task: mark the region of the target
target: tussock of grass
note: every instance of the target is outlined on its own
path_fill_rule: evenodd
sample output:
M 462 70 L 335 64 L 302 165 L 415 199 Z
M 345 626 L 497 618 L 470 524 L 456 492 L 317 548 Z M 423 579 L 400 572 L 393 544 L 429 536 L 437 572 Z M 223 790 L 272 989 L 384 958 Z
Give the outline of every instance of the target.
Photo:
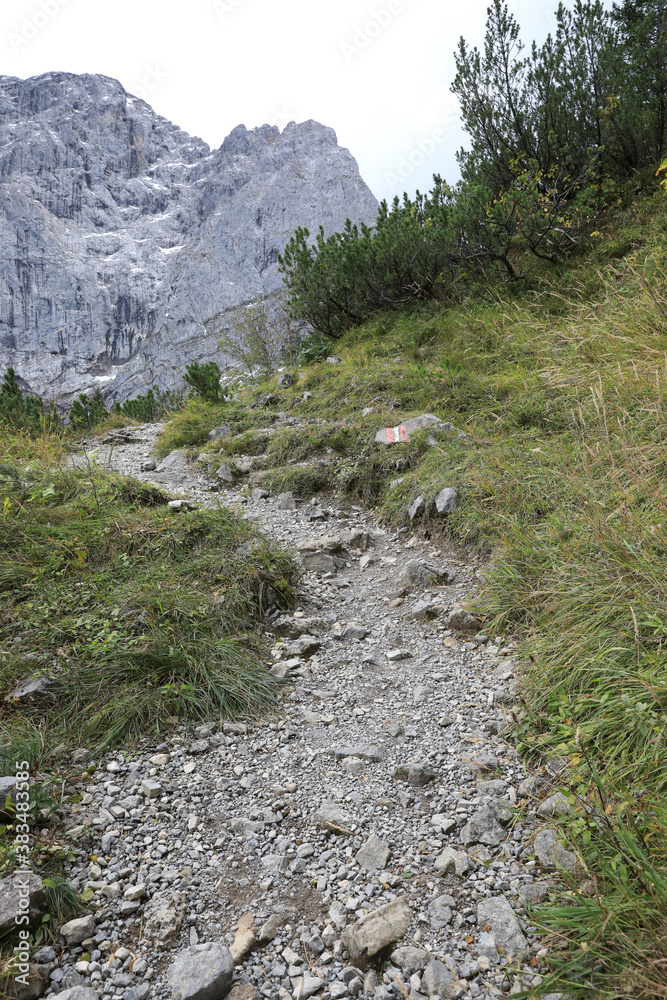
M 331 483 L 331 471 L 328 467 L 320 465 L 292 465 L 272 469 L 263 480 L 264 486 L 270 491 L 276 494 L 291 491 L 297 499 L 308 499 Z
M 216 511 L 171 512 L 161 491 L 141 483 L 90 470 L 34 469 L 32 473 L 4 477 L 0 486 L 3 541 L 0 557 L 0 683 L 4 695 L 19 676 L 44 671 L 57 677 L 62 691 L 48 719 L 56 742 L 67 724 L 69 742 L 101 748 L 167 728 L 176 720 L 226 716 L 255 710 L 274 696 L 271 679 L 258 659 L 263 647 L 255 629 L 269 605 L 289 606 L 295 568 L 289 556 L 274 547 L 244 520 L 223 507 Z M 11 705 L 3 705 L 0 724 L 7 740 L 20 721 Z

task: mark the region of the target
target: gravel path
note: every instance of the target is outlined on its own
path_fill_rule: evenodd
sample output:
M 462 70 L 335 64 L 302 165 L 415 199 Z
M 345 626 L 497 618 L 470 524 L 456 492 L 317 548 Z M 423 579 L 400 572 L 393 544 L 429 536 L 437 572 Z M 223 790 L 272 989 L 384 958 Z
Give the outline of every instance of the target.
M 96 460 L 118 471 L 160 483 L 197 506 L 227 505 L 239 509 L 278 540 L 299 550 L 305 567 L 297 612 L 271 622 L 273 672 L 290 680 L 280 708 L 260 720 L 180 731 L 162 745 L 145 744 L 134 755 L 111 754 L 69 812 L 69 826 L 92 826 L 88 863 L 69 872 L 77 887 L 92 889 L 91 915 L 64 927 L 68 946 L 51 975 L 54 992 L 81 985 L 114 1000 L 172 997 L 176 1000 L 223 996 L 232 975 L 224 947 L 231 949 L 234 974 L 233 1000 L 286 997 L 495 997 L 539 985 L 543 951 L 524 908 L 545 895 L 554 849 L 563 864 L 571 863 L 548 830 L 535 837 L 538 807 L 544 817 L 560 807 L 543 777 L 527 775 L 515 752 L 502 738 L 516 672 L 511 649 L 451 627 L 471 624 L 458 609 L 475 587 L 474 571 L 416 536 L 389 534 L 362 510 L 268 498 L 247 500 L 236 490 L 214 493 L 197 468 L 166 462 L 167 472 L 145 471 L 159 427 L 148 424 L 99 447 Z M 360 919 L 382 907 L 380 918 Z

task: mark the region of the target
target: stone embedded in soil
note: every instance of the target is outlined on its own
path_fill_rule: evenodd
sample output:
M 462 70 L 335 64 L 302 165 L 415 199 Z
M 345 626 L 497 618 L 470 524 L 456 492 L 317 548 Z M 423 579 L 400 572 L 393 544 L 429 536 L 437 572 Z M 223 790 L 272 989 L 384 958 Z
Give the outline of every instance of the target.
M 234 974 L 234 962 L 229 950 L 218 943 L 207 942 L 186 949 L 179 954 L 169 967 L 167 977 L 172 993 L 172 1000 L 221 1000 L 229 994 Z
M 329 801 L 323 801 L 313 818 L 317 826 L 325 830 L 335 832 L 350 833 L 355 823 L 350 814 L 340 807 L 335 802 Z
M 429 765 L 422 763 L 410 763 L 397 766 L 394 770 L 394 778 L 406 782 L 411 785 L 418 787 L 422 787 L 430 783 L 435 780 L 436 774 Z
M 480 901 L 477 907 L 477 922 L 479 927 L 490 932 L 494 939 L 496 946 L 504 949 L 505 953 L 511 956 L 522 956 L 528 949 L 528 941 L 523 933 L 518 920 L 508 900 L 503 895 Z
M 392 945 L 406 934 L 412 918 L 412 910 L 405 898 L 401 897 L 365 915 L 344 933 L 343 938 L 352 962 L 362 968 L 367 967 L 371 960 L 386 948 Z
M 391 853 L 389 846 L 385 843 L 373 832 L 357 853 L 355 857 L 356 862 L 363 868 L 371 872 L 378 871 L 385 869 Z

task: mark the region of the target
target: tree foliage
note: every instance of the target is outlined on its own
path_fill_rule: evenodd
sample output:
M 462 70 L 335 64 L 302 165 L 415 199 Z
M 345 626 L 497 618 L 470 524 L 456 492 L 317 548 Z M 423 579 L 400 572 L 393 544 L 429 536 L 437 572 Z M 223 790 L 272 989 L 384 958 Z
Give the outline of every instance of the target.
M 221 402 L 223 398 L 220 382 L 221 374 L 219 366 L 215 362 L 211 361 L 203 363 L 195 362 L 186 365 L 184 380 L 190 387 L 193 394 L 211 402 Z
M 0 390 L 0 423 L 5 423 L 15 429 L 32 432 L 44 429 L 54 429 L 61 425 L 61 420 L 53 403 L 48 403 L 39 397 L 31 394 L 23 394 L 18 381 L 13 367 L 9 367 L 5 373 Z
M 621 194 L 629 181 L 649 182 L 664 152 L 667 138 L 667 0 L 625 0 L 609 9 L 599 0 L 575 0 L 569 7 L 561 3 L 555 15 L 556 29 L 543 44 L 524 48 L 518 23 L 503 0 L 492 0 L 488 13 L 485 41 L 481 51 L 460 39 L 452 90 L 458 99 L 469 145 L 458 154 L 462 180 L 452 189 L 436 175 L 431 193 L 382 204 L 374 227 L 347 222 L 342 232 L 327 236 L 321 227 L 313 239 L 306 229 L 297 230 L 279 260 L 293 314 L 321 333 L 334 339 L 381 308 L 400 308 L 417 299 L 451 299 L 469 281 L 519 280 L 527 275 L 537 260 L 557 263 L 583 245 L 597 213 Z

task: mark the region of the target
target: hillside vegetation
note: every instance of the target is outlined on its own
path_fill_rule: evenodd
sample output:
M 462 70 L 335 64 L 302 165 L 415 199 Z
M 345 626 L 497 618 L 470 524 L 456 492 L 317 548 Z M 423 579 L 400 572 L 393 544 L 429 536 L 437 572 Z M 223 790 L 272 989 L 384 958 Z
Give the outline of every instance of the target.
M 445 537 L 485 566 L 477 609 L 486 630 L 518 639 L 524 668 L 521 696 L 512 712 L 514 739 L 532 761 L 560 763 L 562 785 L 577 796 L 574 812 L 558 821 L 582 859 L 582 868 L 535 918 L 556 933 L 553 961 L 558 987 L 580 997 L 663 997 L 667 995 L 665 920 L 667 913 L 667 661 L 663 647 L 667 636 L 667 546 L 664 442 L 667 429 L 667 205 L 659 192 L 612 211 L 601 224 L 594 251 L 567 266 L 536 275 L 528 287 L 472 297 L 455 308 L 427 303 L 376 315 L 335 342 L 340 363 L 321 362 L 291 369 L 295 385 L 280 389 L 275 378 L 256 384 L 240 395 L 248 407 L 235 435 L 216 444 L 216 457 L 256 454 L 254 482 L 308 497 L 322 489 L 334 489 L 343 497 L 375 506 L 390 524 Z M 163 451 L 189 442 L 198 455 L 211 426 L 221 420 L 221 409 L 192 400 L 163 432 Z M 432 412 L 466 434 L 439 432 L 435 447 L 421 431 L 408 444 L 387 448 L 373 443 L 376 430 L 422 412 Z M 429 500 L 447 485 L 458 489 L 458 510 L 443 521 L 430 510 L 413 522 L 406 510 L 418 494 Z M 304 425 L 265 432 L 277 410 L 299 417 Z
M 486 631 L 516 640 L 524 672 L 507 733 L 536 765 L 554 768 L 574 804 L 555 821 L 581 864 L 532 916 L 546 930 L 552 974 L 532 995 L 649 1000 L 667 998 L 667 460 L 667 202 L 657 180 L 667 137 L 667 10 L 662 0 L 614 5 L 579 1 L 558 11 L 556 37 L 522 55 L 518 26 L 501 0 L 493 0 L 483 53 L 460 44 L 454 89 L 460 100 L 471 149 L 461 154 L 462 181 L 452 188 L 436 177 L 431 194 L 382 206 L 375 229 L 349 227 L 329 238 L 297 231 L 280 261 L 293 318 L 314 329 L 288 379 L 246 377 L 232 401 L 224 398 L 213 361 L 188 373 L 193 394 L 170 418 L 160 440 L 161 455 L 182 446 L 213 469 L 237 455 L 255 457 L 249 483 L 307 498 L 322 490 L 373 507 L 390 525 L 441 537 L 480 565 L 483 581 L 475 609 Z M 28 731 L 9 703 L 3 707 L 1 745 L 41 766 L 65 737 L 64 717 L 75 718 L 74 740 L 96 748 L 215 711 L 246 711 L 270 699 L 256 628 L 269 590 L 275 603 L 289 604 L 295 568 L 290 559 L 228 511 L 170 513 L 160 492 L 92 470 L 64 470 L 56 465 L 66 444 L 49 409 L 31 401 L 22 432 L 5 433 L 0 504 L 3 526 L 0 638 L 5 687 L 42 664 L 62 669 L 63 711 Z M 427 411 L 454 425 L 391 447 L 374 444 L 376 430 Z M 111 418 L 152 415 L 171 403 L 156 392 Z M 443 487 L 456 487 L 459 506 L 445 518 L 434 516 L 431 501 Z M 7 427 L 24 405 L 9 381 L 0 408 Z M 107 415 L 104 402 L 93 398 L 77 410 L 82 428 Z M 210 444 L 207 432 L 225 421 L 230 433 Z M 407 508 L 420 495 L 424 513 L 412 521 Z M 279 411 L 300 420 L 274 427 Z

